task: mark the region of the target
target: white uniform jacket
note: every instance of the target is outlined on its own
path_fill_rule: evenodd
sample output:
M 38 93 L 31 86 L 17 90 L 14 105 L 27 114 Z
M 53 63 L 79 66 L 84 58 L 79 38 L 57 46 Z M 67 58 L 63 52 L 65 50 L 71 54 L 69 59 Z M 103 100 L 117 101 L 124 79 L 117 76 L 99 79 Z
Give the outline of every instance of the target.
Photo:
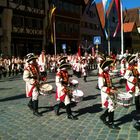
M 59 101 L 64 102 L 65 106 L 66 105 L 70 103 L 70 99 L 66 92 L 66 88 L 62 85 L 62 81 L 63 79 L 61 74 L 61 70 L 59 70 L 56 75 L 56 87 L 57 85 L 56 93 L 56 100 Z
M 39 83 L 39 72 L 37 66 L 29 65 L 28 65 L 24 68 L 23 79 L 26 83 L 26 97 L 31 97 L 34 99 L 32 100 L 37 100 L 39 93 L 38 88 L 35 83 Z
M 100 73 L 98 81 L 98 85 L 101 90 L 101 97 L 102 107 L 104 108 L 108 108 L 109 109 L 109 113 L 110 112 L 114 111 L 115 108 L 114 97 L 113 98 L 111 94 L 110 96 L 110 91 L 112 87 L 108 87 L 106 82 L 105 75 L 109 78 L 107 79 L 110 80 L 110 78 L 109 74 L 104 72 L 103 72 L 101 73 Z M 110 82 L 112 81 L 108 81 Z

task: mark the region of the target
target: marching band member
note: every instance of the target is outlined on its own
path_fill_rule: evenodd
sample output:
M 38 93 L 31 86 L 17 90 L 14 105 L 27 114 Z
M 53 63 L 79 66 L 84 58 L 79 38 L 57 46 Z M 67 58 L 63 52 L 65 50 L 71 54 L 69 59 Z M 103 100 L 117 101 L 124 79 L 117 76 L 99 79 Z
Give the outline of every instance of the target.
M 112 86 L 112 85 L 109 73 L 109 67 L 113 62 L 113 60 L 111 59 L 109 60 L 107 60 L 100 64 L 100 68 L 102 69 L 102 74 L 100 74 L 99 88 L 101 89 L 101 98 L 102 106 L 103 108 L 107 108 L 107 109 L 100 117 L 100 118 L 103 122 L 106 125 L 110 128 L 115 129 L 120 129 L 119 127 L 114 124 L 114 119 L 115 103 L 114 101 L 115 97 L 116 91 Z M 106 120 L 108 117 L 108 121 Z
M 121 59 L 121 65 L 120 63 L 121 68 L 120 71 L 120 75 L 123 77 L 126 71 L 126 59 L 123 55 Z
M 62 104 L 63 104 L 63 102 L 66 107 L 67 118 L 70 119 L 74 120 L 78 119 L 74 116 L 73 115 L 71 110 L 70 99 L 69 92 L 68 94 L 69 90 L 67 89 L 69 82 L 69 75 L 67 69 L 69 66 L 70 68 L 70 64 L 65 62 L 64 60 L 59 66 L 59 69 L 56 75 L 56 84 L 57 88 L 56 95 L 56 99 L 59 103 L 55 106 L 54 110 L 55 110 L 56 115 L 59 115 L 59 111 Z
M 130 93 L 131 94 L 135 94 L 135 106 L 137 111 L 140 111 L 140 100 L 139 102 L 140 95 L 140 91 L 139 87 L 140 89 L 139 80 L 139 73 L 136 67 L 135 66 L 135 60 L 136 56 L 128 56 L 127 58 L 129 66 L 128 67 L 124 76 L 125 79 L 127 80 L 126 85 L 126 91 Z
M 12 67 L 11 65 L 12 69 L 11 67 L 12 75 L 14 76 L 16 69 L 17 66 L 15 61 L 16 61 L 15 55 L 14 57 L 13 55 L 11 59 L 11 63 Z
M 96 89 L 99 89 L 100 77 L 102 77 L 103 70 L 100 68 L 101 63 L 105 61 L 105 58 L 102 56 L 98 56 L 98 62 L 97 60 L 98 64 L 98 68 L 97 66 L 98 70 L 97 68 L 98 72 L 98 82 L 96 86 Z
M 76 62 L 75 67 L 76 75 L 79 79 L 81 76 L 81 68 L 80 59 L 77 59 Z
M 46 81 L 47 71 L 46 73 L 47 62 L 45 54 L 45 50 L 42 50 L 42 51 L 38 58 L 38 62 L 40 73 L 44 81 L 45 79 Z
M 38 103 L 39 91 L 38 87 L 39 89 L 39 82 L 40 78 L 38 64 L 37 64 L 35 55 L 32 53 L 28 53 L 30 54 L 27 54 L 26 58 L 26 62 L 27 62 L 25 66 L 23 75 L 23 79 L 26 83 L 26 97 L 30 97 L 31 98 L 28 104 L 28 106 L 32 111 L 33 109 L 33 114 L 39 117 L 43 115 L 42 114 L 38 112 Z
M 84 81 L 87 82 L 86 77 L 87 79 L 87 65 L 88 67 L 86 60 L 86 58 L 83 58 L 81 64 L 82 62 L 81 67 L 81 71 L 84 78 Z

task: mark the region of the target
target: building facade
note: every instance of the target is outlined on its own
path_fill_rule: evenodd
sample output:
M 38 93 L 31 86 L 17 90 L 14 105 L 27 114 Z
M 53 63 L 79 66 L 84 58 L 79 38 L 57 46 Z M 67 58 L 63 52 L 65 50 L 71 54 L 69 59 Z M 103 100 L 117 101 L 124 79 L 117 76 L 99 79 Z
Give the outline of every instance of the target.
M 9 45 L 11 44 L 8 44 L 8 40 L 6 39 L 9 39 L 7 37 L 7 33 L 8 31 L 5 25 L 7 24 L 5 21 L 5 20 L 7 17 L 6 18 L 5 13 L 7 9 L 6 6 L 7 8 L 7 0 L 1 0 L 0 3 L 0 54 L 3 54 L 4 51 L 7 51 L 7 45 Z M 7 40 L 7 42 L 7 44 L 3 43 L 6 42 Z
M 53 19 L 54 19 L 52 24 L 55 24 L 55 30 L 54 34 L 55 38 L 55 42 L 53 43 L 49 43 L 49 45 L 47 47 L 47 52 L 54 54 L 54 49 L 56 49 L 56 52 L 57 54 L 62 53 L 64 52 L 63 47 L 64 46 L 66 47 L 65 52 L 69 54 L 75 54 L 77 51 L 77 45 L 80 39 L 80 20 L 82 12 L 82 7 L 81 0 L 75 0 L 77 1 L 70 0 L 64 1 L 66 0 L 60 0 L 58 1 L 54 1 L 54 3 L 51 3 L 50 8 L 53 4 L 56 8 L 55 13 L 54 12 Z M 54 48 L 55 46 L 56 44 L 56 48 Z M 54 31 L 54 26 L 53 29 Z
M 82 44 L 85 49 L 86 50 L 90 53 L 92 49 L 93 46 L 95 48 L 93 49 L 99 51 L 103 50 L 103 46 L 104 42 L 103 43 L 104 37 L 104 36 L 100 20 L 96 6 L 96 4 L 94 3 L 92 4 L 89 2 L 86 7 L 82 15 L 81 20 L 80 35 L 80 39 Z M 101 44 L 96 45 L 95 43 L 94 45 L 94 37 L 98 37 L 97 36 L 101 38 Z
M 15 0 L 9 0 L 8 7 L 11 13 L 11 18 L 8 20 L 11 20 L 11 54 L 17 56 L 25 56 L 27 53 L 32 52 L 36 53 L 37 55 L 42 50 L 43 44 L 44 29 L 45 9 L 45 1 L 43 0 L 23 0 L 19 1 Z
M 125 9 L 123 13 L 124 21 L 124 42 L 125 48 L 129 50 L 133 53 L 134 52 L 140 52 L 140 31 L 139 33 L 140 25 L 140 8 L 135 8 L 131 9 Z

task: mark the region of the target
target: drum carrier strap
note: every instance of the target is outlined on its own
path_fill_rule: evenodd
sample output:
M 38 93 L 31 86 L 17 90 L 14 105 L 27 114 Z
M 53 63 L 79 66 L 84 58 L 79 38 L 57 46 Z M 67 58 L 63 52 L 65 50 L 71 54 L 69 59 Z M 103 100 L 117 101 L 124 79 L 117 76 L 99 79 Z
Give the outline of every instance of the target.
M 108 73 L 104 72 L 105 83 L 105 87 L 106 86 L 110 88 L 112 87 L 112 83 L 110 77 Z

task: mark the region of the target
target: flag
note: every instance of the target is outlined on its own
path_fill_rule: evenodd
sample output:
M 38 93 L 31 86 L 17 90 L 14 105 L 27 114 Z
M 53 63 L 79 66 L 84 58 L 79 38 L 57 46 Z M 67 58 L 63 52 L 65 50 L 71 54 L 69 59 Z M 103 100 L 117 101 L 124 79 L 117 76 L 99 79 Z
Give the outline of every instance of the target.
M 107 15 L 107 11 L 111 2 L 111 0 L 102 0 L 104 12 L 105 25 L 104 30 L 106 38 L 108 38 L 108 32 L 109 24 Z
M 113 37 L 115 37 L 117 33 L 120 29 L 121 25 L 121 11 L 120 4 L 120 0 L 114 0 L 115 2 L 117 12 L 118 18 L 118 23 L 115 31 L 113 35 Z
M 111 2 L 111 0 L 102 0 L 104 11 L 105 16 L 106 14 L 108 9 Z
M 51 28 L 51 42 L 54 43 L 54 31 L 53 22 L 55 22 L 53 18 L 53 15 L 56 9 L 56 7 L 53 7 L 50 12 L 50 17 L 49 17 Z
M 81 46 L 79 44 L 78 51 L 78 55 L 80 58 L 81 54 Z
M 93 46 L 92 49 L 92 56 L 95 56 L 95 51 Z
M 46 33 L 47 31 L 47 38 L 51 40 L 51 43 L 55 42 L 54 41 L 54 32 L 53 34 L 54 31 L 53 26 L 53 22 L 55 22 L 53 18 L 53 15 L 56 9 L 56 7 L 54 6 L 52 6 L 49 11 L 49 13 L 48 17 L 49 15 L 48 19 L 48 23 Z

